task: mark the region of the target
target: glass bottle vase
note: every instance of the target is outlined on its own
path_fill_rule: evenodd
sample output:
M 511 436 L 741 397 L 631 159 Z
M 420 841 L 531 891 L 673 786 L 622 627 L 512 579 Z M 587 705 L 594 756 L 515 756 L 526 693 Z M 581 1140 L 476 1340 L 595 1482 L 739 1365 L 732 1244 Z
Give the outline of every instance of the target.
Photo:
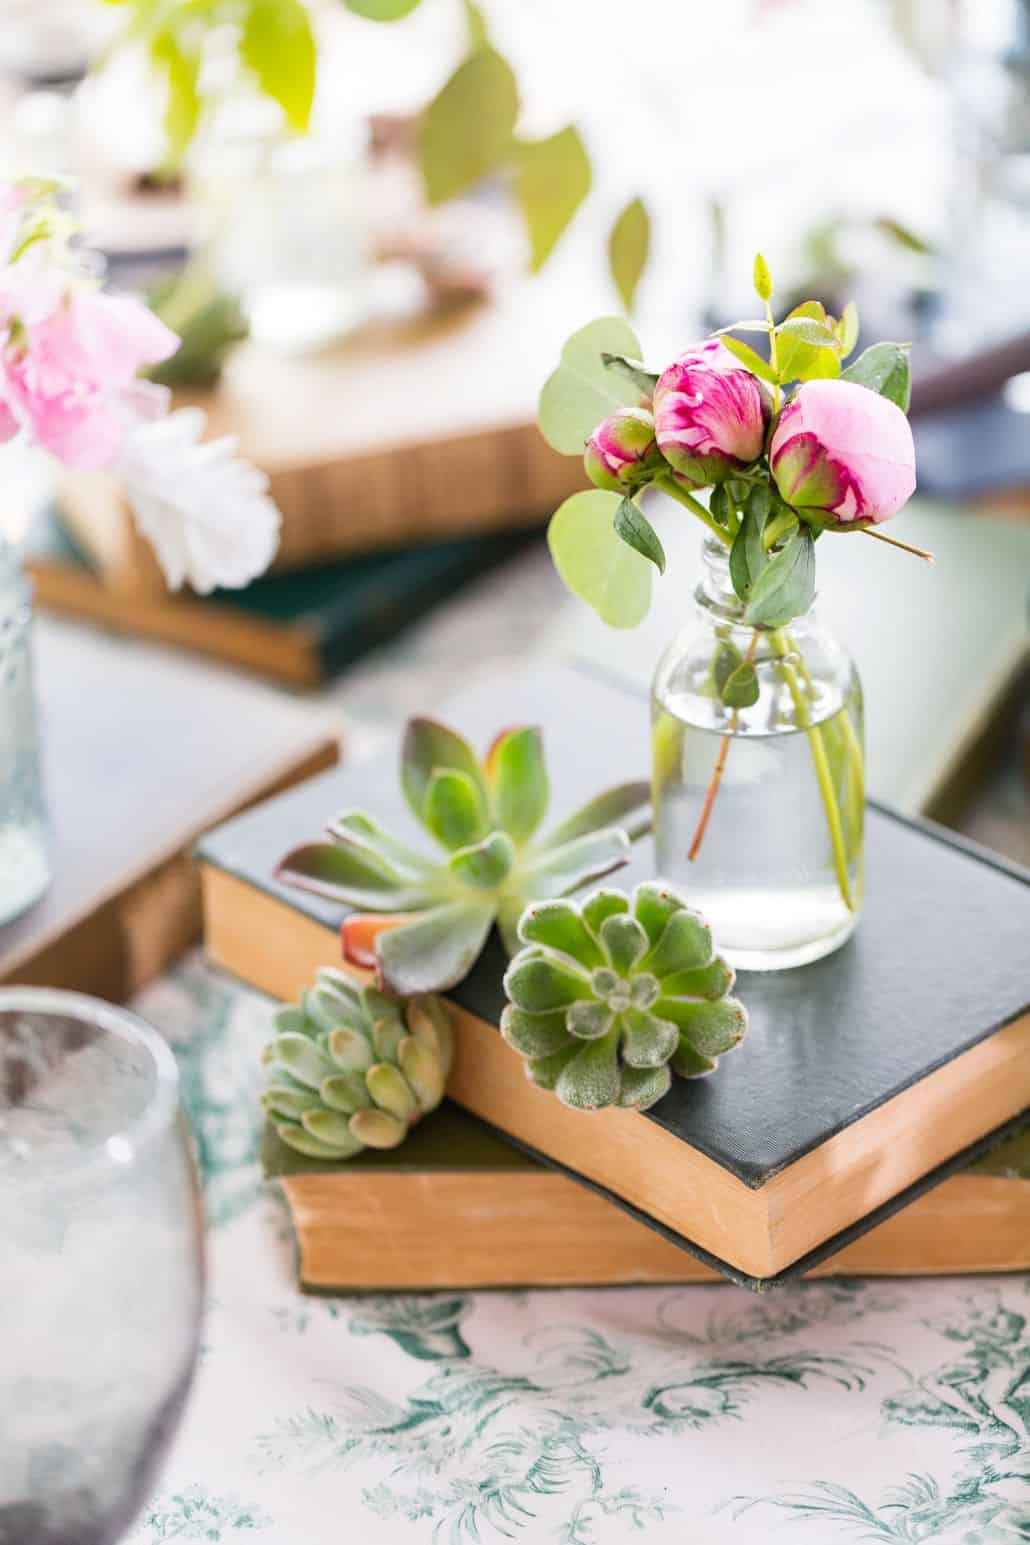
M 813 609 L 780 629 L 748 627 L 730 580 L 727 547 L 707 537 L 694 619 L 665 652 L 657 669 L 652 696 L 655 829 L 658 872 L 709 919 L 721 952 L 739 969 L 777 970 L 812 962 L 842 945 L 855 927 L 860 910 L 863 879 L 864 769 L 863 705 L 859 678 L 850 657 Z M 734 669 L 740 673 L 728 690 L 725 684 Z
M 36 901 L 50 882 L 49 831 L 43 787 L 39 731 L 31 653 L 32 587 L 11 549 L 0 536 L 0 925 L 12 919 Z

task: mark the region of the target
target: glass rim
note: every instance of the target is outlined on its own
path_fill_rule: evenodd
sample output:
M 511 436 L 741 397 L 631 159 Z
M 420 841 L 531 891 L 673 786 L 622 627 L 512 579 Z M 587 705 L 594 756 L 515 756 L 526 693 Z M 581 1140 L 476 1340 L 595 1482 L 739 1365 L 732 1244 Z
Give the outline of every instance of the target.
M 102 1170 L 111 1173 L 129 1170 L 149 1145 L 169 1129 L 179 1110 L 179 1076 L 175 1059 L 167 1042 L 154 1028 L 132 1011 L 84 993 L 57 988 L 12 985 L 0 987 L 0 1014 L 11 1011 L 49 1013 L 92 1023 L 107 1033 L 144 1049 L 154 1069 L 154 1087 L 143 1109 L 126 1123 L 118 1126 L 89 1147 L 75 1152 L 42 1174 L 33 1173 L 30 1161 L 23 1174 L 7 1169 L 0 1170 L 0 1186 L 17 1177 L 14 1183 L 21 1186 L 75 1183 Z

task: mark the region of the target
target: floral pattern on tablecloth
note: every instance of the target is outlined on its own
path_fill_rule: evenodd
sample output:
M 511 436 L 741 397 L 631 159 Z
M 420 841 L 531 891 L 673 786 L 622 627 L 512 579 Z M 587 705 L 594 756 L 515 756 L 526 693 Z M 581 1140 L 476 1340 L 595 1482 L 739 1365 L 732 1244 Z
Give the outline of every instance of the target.
M 211 1229 L 210 1301 L 195 1390 L 160 1489 L 131 1535 L 131 1545 L 201 1541 L 232 1545 L 504 1545 L 602 1545 L 645 1538 L 682 1545 L 793 1541 L 1010 1545 L 1030 1539 L 1030 1285 L 1025 1278 L 820 1281 L 756 1296 L 731 1286 L 310 1297 L 297 1293 L 290 1217 L 277 1189 L 262 1182 L 258 1161 L 258 1053 L 268 1032 L 268 1001 L 212 973 L 194 956 L 139 997 L 137 1008 L 168 1035 L 178 1055 L 203 1174 Z

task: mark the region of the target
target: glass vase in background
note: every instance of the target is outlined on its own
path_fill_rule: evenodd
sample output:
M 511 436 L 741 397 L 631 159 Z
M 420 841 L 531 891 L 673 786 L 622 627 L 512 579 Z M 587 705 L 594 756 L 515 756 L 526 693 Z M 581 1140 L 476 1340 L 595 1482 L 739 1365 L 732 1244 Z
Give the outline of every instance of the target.
M 843 945 L 858 921 L 863 880 L 864 758 L 862 695 L 857 673 L 848 655 L 812 609 L 782 629 L 752 628 L 743 623 L 743 607 L 730 582 L 727 547 L 712 537 L 705 541 L 703 577 L 696 592 L 696 620 L 672 643 L 659 664 L 653 688 L 653 758 L 657 871 L 705 914 L 725 956 L 739 969 L 784 969 L 813 961 Z M 758 685 L 758 700 L 746 707 L 725 707 L 718 684 L 743 663 L 753 663 Z
M 202 1305 L 203 1269 L 200 1205 L 188 1136 L 179 1108 L 176 1067 L 165 1042 L 134 1016 L 88 997 L 44 989 L 0 989 L 0 1296 L 5 1307 L 0 1332 L 0 1545 L 112 1545 L 123 1537 L 151 1491 L 182 1411 L 196 1362 Z
M 50 882 L 49 831 L 43 783 L 40 739 L 32 658 L 32 588 L 12 546 L 0 535 L 0 926 L 18 915 L 38 899 Z
M 203 221 L 201 244 L 206 264 L 222 288 L 240 297 L 253 337 L 284 353 L 313 353 L 342 339 L 368 315 L 369 233 L 366 177 L 366 141 L 361 123 L 343 121 L 303 138 L 285 134 L 279 111 L 270 103 L 245 94 L 228 99 L 192 155 L 192 170 Z

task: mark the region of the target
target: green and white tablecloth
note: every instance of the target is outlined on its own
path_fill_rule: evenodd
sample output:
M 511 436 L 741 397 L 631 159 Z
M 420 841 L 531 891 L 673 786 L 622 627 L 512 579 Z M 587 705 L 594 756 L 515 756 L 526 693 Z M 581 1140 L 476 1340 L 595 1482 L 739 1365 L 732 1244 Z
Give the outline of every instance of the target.
M 140 996 L 136 1008 L 171 1039 L 178 1055 L 204 1177 L 210 1232 L 210 1294 L 202 1358 L 185 1422 L 156 1496 L 131 1537 L 132 1545 L 171 1541 L 266 1545 L 502 1545 L 605 1545 L 642 1538 L 675 1545 L 884 1541 L 987 1545 L 1030 1539 L 1030 1282 L 1022 1278 L 819 1282 L 756 1296 L 729 1286 L 318 1298 L 296 1292 L 289 1212 L 276 1189 L 263 1183 L 258 1164 L 258 1052 L 268 1032 L 269 1003 L 212 973 L 194 956 Z

